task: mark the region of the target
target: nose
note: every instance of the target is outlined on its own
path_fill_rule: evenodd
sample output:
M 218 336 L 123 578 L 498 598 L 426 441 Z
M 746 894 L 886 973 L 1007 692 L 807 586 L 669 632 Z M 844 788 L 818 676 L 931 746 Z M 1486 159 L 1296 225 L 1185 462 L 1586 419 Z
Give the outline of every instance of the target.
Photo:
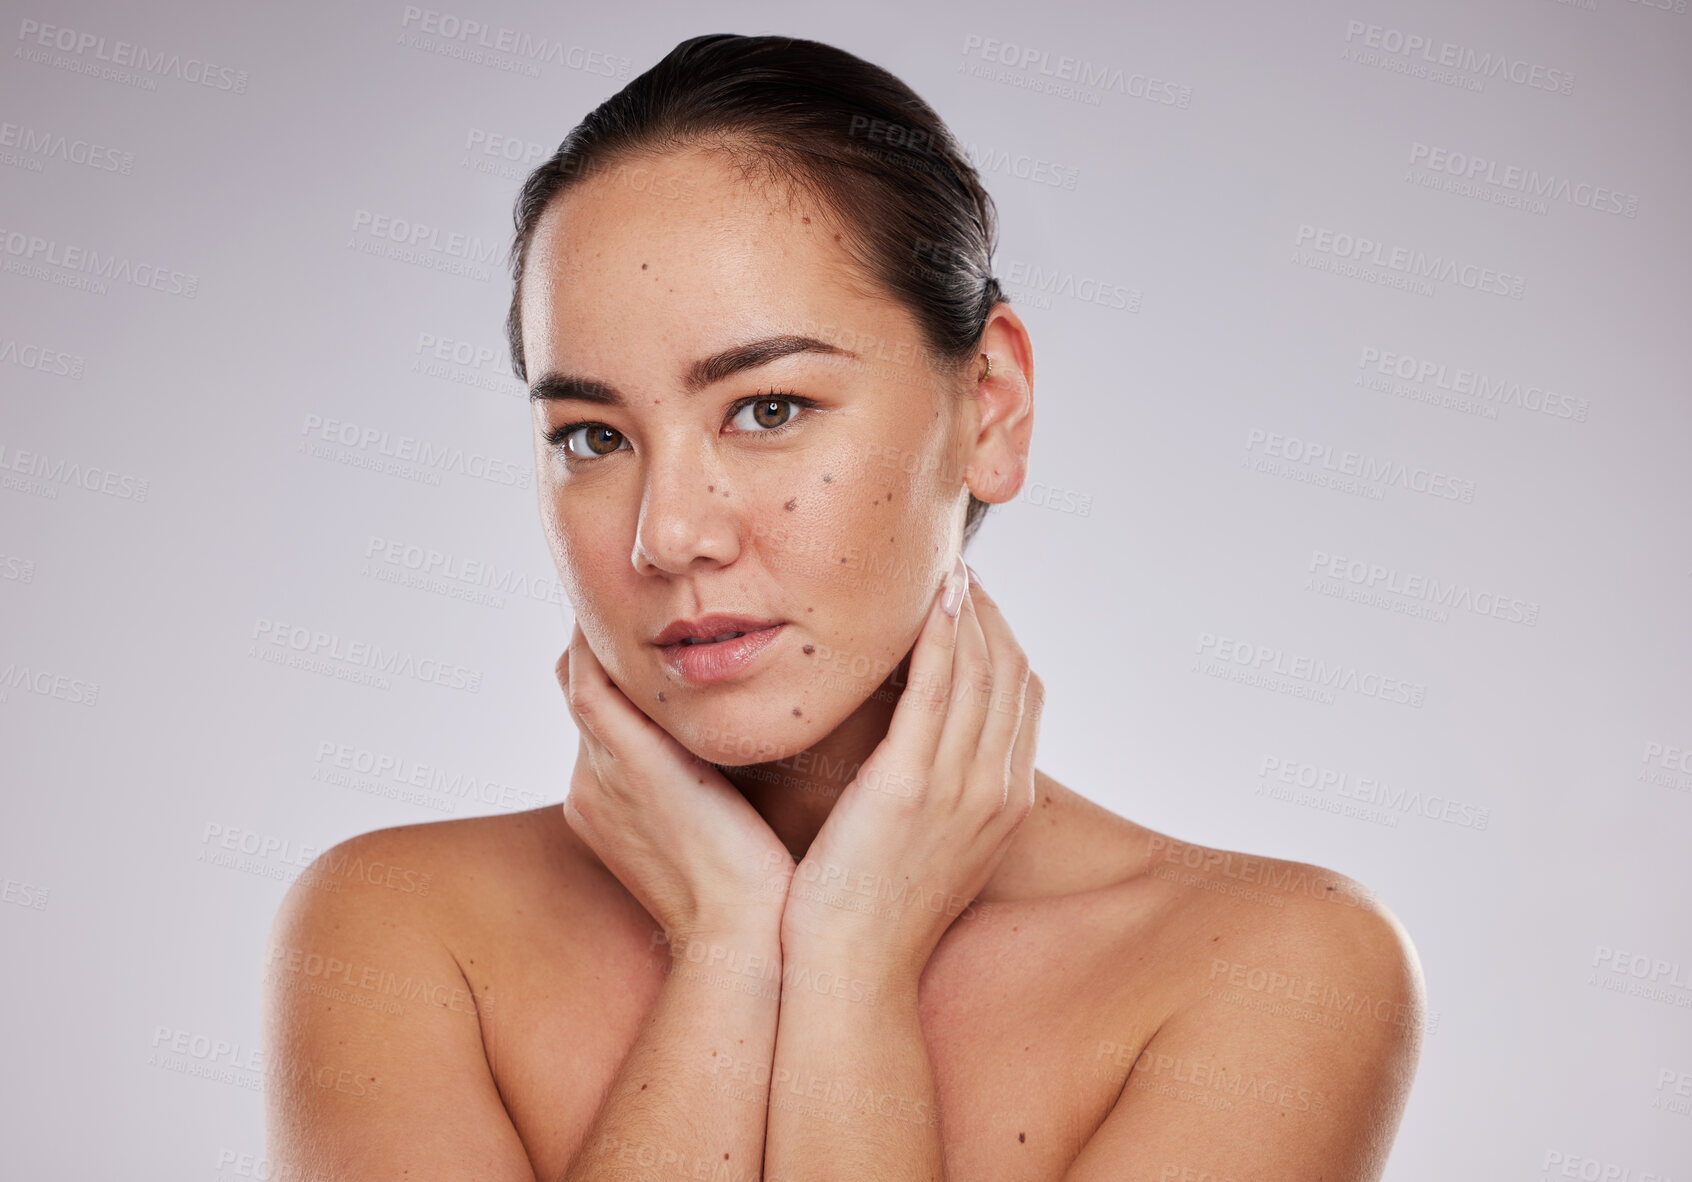
M 711 566 L 727 566 L 738 557 L 741 539 L 740 510 L 726 477 L 701 456 L 668 451 L 654 456 L 648 464 L 632 556 L 634 568 L 641 574 L 690 574 Z

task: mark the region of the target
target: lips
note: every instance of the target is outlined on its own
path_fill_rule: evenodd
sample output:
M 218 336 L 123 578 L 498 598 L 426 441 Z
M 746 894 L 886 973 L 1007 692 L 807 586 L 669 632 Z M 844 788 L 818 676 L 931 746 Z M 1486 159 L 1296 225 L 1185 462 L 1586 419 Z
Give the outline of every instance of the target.
M 782 622 L 768 618 L 736 614 L 714 613 L 695 620 L 678 619 L 664 628 L 653 642 L 660 646 L 696 647 L 701 644 L 722 643 L 751 632 L 757 632 L 777 626 Z
M 760 663 L 761 655 L 774 650 L 786 628 L 783 622 L 768 623 L 744 618 L 728 618 L 726 623 L 740 626 L 726 626 L 724 617 L 708 617 L 701 621 L 678 622 L 661 634 L 677 636 L 672 642 L 658 646 L 662 661 L 672 676 L 695 687 L 737 680 L 752 675 Z

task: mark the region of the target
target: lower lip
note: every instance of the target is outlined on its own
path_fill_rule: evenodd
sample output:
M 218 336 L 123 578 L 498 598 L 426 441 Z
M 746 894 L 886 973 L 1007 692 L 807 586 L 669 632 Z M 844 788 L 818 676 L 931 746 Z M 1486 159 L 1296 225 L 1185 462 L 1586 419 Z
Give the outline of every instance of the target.
M 748 668 L 762 652 L 776 640 L 785 625 L 778 625 L 748 632 L 734 639 L 706 644 L 676 644 L 660 646 L 667 665 L 679 677 L 694 684 L 706 684 L 730 679 Z

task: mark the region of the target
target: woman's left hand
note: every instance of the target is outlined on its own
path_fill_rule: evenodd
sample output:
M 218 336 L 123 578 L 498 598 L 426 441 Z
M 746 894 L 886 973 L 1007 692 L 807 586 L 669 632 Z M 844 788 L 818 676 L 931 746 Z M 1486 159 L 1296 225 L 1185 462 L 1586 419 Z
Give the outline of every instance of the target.
M 909 675 L 886 736 L 843 791 L 791 879 L 781 925 L 784 952 L 804 958 L 849 959 L 881 974 L 904 974 L 914 983 L 945 931 L 984 886 L 1035 803 L 1034 761 L 1044 689 L 999 609 L 977 584 L 971 586 L 960 558 L 956 573 L 966 581 L 956 618 L 941 610 L 946 587 L 938 591 L 910 657 Z

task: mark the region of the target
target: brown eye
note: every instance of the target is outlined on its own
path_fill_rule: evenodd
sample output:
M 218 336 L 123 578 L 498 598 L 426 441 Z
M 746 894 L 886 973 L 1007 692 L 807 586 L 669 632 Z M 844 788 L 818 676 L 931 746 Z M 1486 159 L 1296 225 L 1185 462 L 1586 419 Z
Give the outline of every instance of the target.
M 569 430 L 564 436 L 563 441 L 566 453 L 575 458 L 587 458 L 607 455 L 621 449 L 624 438 L 621 433 L 603 424 L 589 423 Z M 586 450 L 571 444 L 578 437 L 583 437 Z
M 600 455 L 608 454 L 618 449 L 621 437 L 620 433 L 608 427 L 601 426 L 597 428 L 589 428 L 586 435 L 587 446 L 593 454 Z
M 797 399 L 782 397 L 767 397 L 757 399 L 743 405 L 734 417 L 735 426 L 739 429 L 753 431 L 778 429 L 790 423 L 795 417 L 794 407 L 798 405 Z M 748 416 L 750 420 L 750 426 L 744 421 Z

